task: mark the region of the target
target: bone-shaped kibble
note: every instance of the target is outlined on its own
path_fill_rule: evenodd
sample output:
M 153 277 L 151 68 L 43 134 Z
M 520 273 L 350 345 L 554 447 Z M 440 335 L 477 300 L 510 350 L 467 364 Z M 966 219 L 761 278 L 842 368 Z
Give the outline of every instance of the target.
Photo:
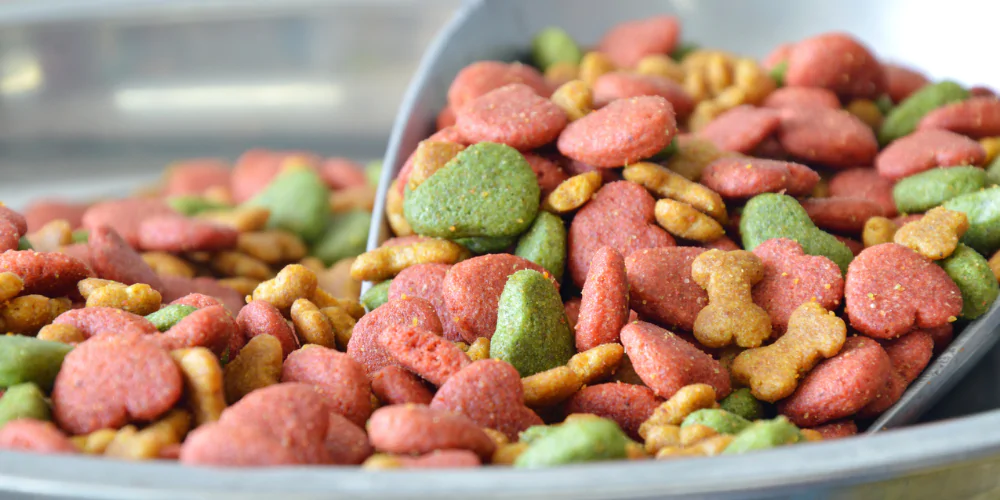
M 769 315 L 760 307 L 752 302 L 751 287 L 763 278 L 764 266 L 760 259 L 751 252 L 740 250 L 726 252 L 713 248 L 701 254 L 692 263 L 692 277 L 709 294 L 709 304 L 700 311 L 694 323 L 693 332 L 696 339 L 704 345 L 713 348 L 725 347 L 733 342 L 742 347 L 750 348 L 758 346 L 771 335 L 771 323 Z
M 927 212 L 923 217 L 918 220 L 907 223 L 894 234 L 894 242 L 911 249 L 932 260 L 939 260 L 949 257 L 957 247 L 959 240 L 969 228 L 969 222 L 965 213 L 951 210 L 941 207 L 936 207 Z
M 846 339 L 846 324 L 842 319 L 815 302 L 806 302 L 799 306 L 790 317 L 787 332 L 771 345 L 746 350 L 737 356 L 733 362 L 730 372 L 736 381 L 749 386 L 754 397 L 769 402 L 774 402 L 791 395 L 797 387 L 799 378 L 808 372 L 822 359 L 834 356 L 841 350 Z

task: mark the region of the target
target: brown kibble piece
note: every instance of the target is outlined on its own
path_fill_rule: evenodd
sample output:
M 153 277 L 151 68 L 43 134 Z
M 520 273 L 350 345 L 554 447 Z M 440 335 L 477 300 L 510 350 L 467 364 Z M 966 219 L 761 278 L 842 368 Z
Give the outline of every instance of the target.
M 25 295 L 13 299 L 0 307 L 0 323 L 8 333 L 14 333 L 32 335 L 36 334 L 42 327 L 51 323 L 56 317 L 70 309 L 71 304 L 68 298 L 51 299 L 41 295 Z
M 299 298 L 293 303 L 290 310 L 290 315 L 301 345 L 315 344 L 334 349 L 336 345 L 336 338 L 328 317 L 319 310 L 317 306 L 307 299 Z
M 127 426 L 119 431 L 108 445 L 104 453 L 105 456 L 129 460 L 150 460 L 159 458 L 161 450 L 167 446 L 179 444 L 190 428 L 191 418 L 187 412 L 175 409 L 158 421 L 138 432 L 133 426 Z
M 146 284 L 135 284 L 127 286 L 116 282 L 108 282 L 85 293 L 87 307 L 107 307 L 121 309 L 141 316 L 145 316 L 159 310 L 161 306 L 161 294 Z M 79 285 L 82 293 L 84 287 L 83 283 L 91 279 L 81 281 Z
M 550 98 L 552 102 L 565 112 L 569 120 L 572 121 L 582 118 L 592 111 L 593 107 L 593 97 L 590 86 L 584 81 L 574 79 L 563 84 L 556 89 Z
M 0 272 L 0 302 L 5 302 L 19 295 L 24 290 L 24 283 L 20 276 L 11 272 Z
M 296 300 L 302 298 L 311 298 L 317 291 L 317 278 L 314 272 L 299 264 L 290 264 L 284 268 L 272 279 L 262 282 L 254 291 L 252 296 L 253 300 L 263 300 L 269 302 L 285 314 Z
M 641 185 L 659 197 L 667 198 L 688 204 L 698 210 L 713 217 L 717 222 L 725 224 L 728 220 L 725 204 L 719 194 L 700 184 L 690 181 L 683 176 L 657 164 L 645 162 L 640 162 L 626 167 L 622 173 L 625 179 Z
M 734 358 L 731 371 L 735 381 L 749 386 L 754 397 L 767 402 L 775 402 L 791 395 L 797 387 L 799 379 L 811 370 L 821 359 L 830 358 L 838 353 L 846 340 L 846 323 L 814 301 L 801 304 L 790 317 L 787 332 L 773 344 L 744 351 Z
M 193 414 L 196 427 L 211 422 L 217 421 L 226 407 L 226 403 L 224 391 L 223 371 L 216 356 L 209 350 L 203 347 L 173 350 L 169 353 L 179 367 L 185 383 L 187 403 Z
M 680 429 L 679 425 L 671 425 L 665 424 L 661 425 L 650 426 L 645 429 L 644 447 L 646 452 L 654 455 L 662 449 L 669 447 L 680 447 Z
M 141 256 L 143 260 L 157 275 L 162 276 L 193 278 L 195 275 L 195 270 L 191 265 L 182 259 L 170 253 L 155 251 L 157 252 L 144 252 Z
M 693 424 L 687 426 L 681 427 L 679 434 L 679 438 L 681 446 L 688 447 L 706 439 L 710 438 L 719 434 L 714 428 L 700 424 Z
M 489 358 L 490 344 L 490 339 L 486 337 L 479 337 L 469 345 L 466 352 L 470 359 L 473 362 Z
M 579 353 L 571 357 L 567 365 L 572 370 L 579 376 L 583 384 L 589 385 L 608 378 L 618 369 L 624 356 L 624 349 L 620 343 L 608 343 L 600 345 Z
M 751 287 L 763 278 L 764 266 L 760 259 L 751 252 L 740 250 L 726 252 L 712 248 L 697 257 L 692 263 L 692 277 L 709 294 L 709 304 L 700 311 L 695 321 L 693 332 L 698 341 L 708 347 L 725 347 L 734 341 L 741 347 L 757 347 L 771 335 L 771 320 L 767 313 L 752 301 Z
M 48 252 L 58 251 L 62 247 L 72 243 L 72 227 L 68 221 L 61 219 L 55 219 L 50 221 L 40 228 L 26 236 L 32 247 L 35 251 Z
M 512 465 L 519 456 L 527 450 L 529 446 L 527 443 L 518 442 L 516 443 L 510 443 L 498 447 L 492 456 L 491 463 L 494 465 Z
M 403 207 L 403 195 L 400 191 L 399 184 L 399 179 L 395 179 L 392 183 L 386 194 L 385 208 L 388 221 L 391 228 L 394 234 L 399 237 L 408 236 L 414 234 L 413 230 L 405 218 Z
M 725 235 L 723 227 L 715 220 L 699 211 L 689 204 L 665 198 L 658 201 L 655 206 L 655 216 L 658 224 L 674 236 L 700 242 L 709 242 L 717 240 Z
M 573 370 L 567 366 L 560 366 L 555 368 L 534 374 L 528 377 L 522 378 L 525 405 L 534 408 L 548 407 L 566 400 L 580 389 L 583 384 L 581 377 Z
M 282 369 L 282 352 L 281 343 L 274 337 L 270 335 L 257 335 L 249 340 L 236 357 L 225 366 L 223 374 L 226 399 L 228 403 L 233 404 L 252 391 L 275 384 L 279 382 Z
M 929 211 L 920 219 L 905 224 L 894 233 L 893 241 L 914 251 L 932 260 L 938 260 L 946 258 L 954 252 L 958 244 L 959 240 L 969 227 L 969 222 L 966 214 L 962 212 L 949 210 L 943 207 L 935 207 Z
M 265 280 L 271 278 L 273 274 L 271 269 L 265 262 L 244 253 L 233 251 L 223 251 L 214 255 L 211 260 L 211 264 L 214 270 L 225 276 L 238 276 L 251 278 L 261 280 Z
M 865 248 L 871 247 L 879 244 L 893 242 L 894 236 L 898 229 L 898 227 L 894 221 L 885 217 L 877 216 L 870 218 L 865 222 L 862 233 L 862 240 Z
M 647 431 L 653 427 L 665 425 L 680 425 L 687 416 L 696 410 L 710 408 L 716 406 L 716 391 L 708 384 L 692 384 L 683 387 L 654 411 L 653 415 L 640 426 L 639 433 L 645 440 L 647 436 Z
M 683 83 L 685 78 L 685 71 L 681 64 L 664 54 L 652 54 L 641 59 L 637 64 L 634 71 L 639 74 L 665 77 L 679 83 Z
M 48 324 L 40 329 L 37 335 L 38 339 L 65 343 L 68 344 L 77 344 L 87 339 L 82 331 L 74 326 L 69 324 Z
M 270 212 L 267 208 L 252 206 L 242 206 L 232 209 L 216 210 L 199 213 L 195 217 L 233 228 L 242 233 L 247 232 L 258 231 L 264 228 L 267 223 L 270 216 Z
M 598 78 L 602 75 L 616 70 L 616 66 L 606 55 L 601 52 L 587 52 L 582 58 L 579 67 L 579 78 L 591 86 L 595 83 Z
M 269 230 L 265 231 L 241 233 L 238 238 L 237 245 L 237 250 L 269 264 L 294 261 L 301 259 L 307 255 L 307 248 L 301 238 L 294 234 L 283 230 Z
M 411 244 L 398 246 L 385 246 L 363 253 L 356 258 L 351 267 L 351 277 L 356 280 L 377 282 L 389 279 L 408 267 L 415 265 L 432 263 L 447 264 L 454 264 L 472 256 L 467 249 L 451 241 L 440 239 L 429 239 Z
M 600 172 L 592 171 L 573 176 L 559 184 L 543 201 L 542 206 L 544 210 L 559 214 L 568 213 L 581 207 L 589 201 L 601 186 L 602 180 Z
M 319 310 L 326 318 L 331 327 L 336 344 L 340 350 L 345 351 L 350 340 L 356 321 L 344 308 L 337 306 L 325 307 Z
M 452 142 L 424 140 L 419 143 L 417 148 L 413 155 L 412 165 L 406 186 L 411 190 L 415 189 L 426 180 L 443 167 L 462 151 L 466 149 L 464 145 Z

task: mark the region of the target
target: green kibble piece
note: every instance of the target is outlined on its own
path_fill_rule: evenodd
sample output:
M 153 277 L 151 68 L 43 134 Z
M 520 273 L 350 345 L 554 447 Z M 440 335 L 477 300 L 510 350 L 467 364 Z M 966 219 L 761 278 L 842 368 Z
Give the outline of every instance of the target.
M 86 229 L 78 229 L 73 231 L 71 236 L 73 243 L 88 243 L 90 231 Z
M 691 413 L 682 421 L 681 428 L 693 425 L 703 425 L 711 428 L 721 434 L 737 434 L 752 423 L 738 415 L 734 414 L 722 409 L 701 409 Z
M 882 115 L 882 116 L 886 116 L 894 108 L 894 104 L 891 98 L 888 94 L 882 94 L 874 101 L 875 105 Z
M 18 246 L 18 250 L 33 250 L 33 247 L 25 235 L 19 238 Z
M 744 248 L 749 252 L 771 238 L 788 238 L 798 242 L 806 254 L 828 257 L 840 267 L 844 274 L 854 255 L 849 248 L 832 235 L 817 228 L 798 201 L 788 195 L 765 193 L 754 197 L 747 202 L 740 219 L 740 232 Z
M 365 167 L 365 172 L 368 182 L 371 186 L 376 187 L 379 185 L 383 168 L 382 161 L 376 160 L 368 163 Z
M 187 196 L 178 196 L 170 197 L 166 199 L 167 204 L 177 212 L 187 216 L 192 216 L 206 211 L 228 209 L 230 205 L 206 199 L 202 197 L 186 195 Z
M 1000 292 L 997 279 L 991 270 L 986 259 L 973 249 L 960 243 L 951 256 L 938 262 L 960 289 L 963 301 L 962 318 L 970 320 L 980 317 L 988 311 Z
M 582 58 L 583 54 L 578 44 L 566 31 L 561 28 L 552 26 L 541 30 L 534 38 L 532 42 L 532 56 L 534 64 L 543 71 L 557 63 L 579 63 Z
M 739 416 L 749 421 L 759 420 L 766 417 L 767 409 L 765 404 L 753 396 L 749 388 L 742 388 L 734 391 L 720 402 L 720 406 L 722 409 Z
M 575 353 L 574 333 L 568 322 L 559 292 L 548 278 L 535 270 L 525 269 L 510 275 L 501 294 L 497 311 L 497 326 L 490 345 L 490 357 L 508 362 L 516 368 L 523 378 L 555 367 L 565 365 Z
M 157 311 L 145 316 L 147 320 L 154 324 L 160 332 L 165 332 L 184 318 L 198 309 L 192 306 L 180 304 L 172 304 L 164 307 Z
M 910 95 L 887 114 L 878 134 L 879 141 L 883 145 L 913 132 L 919 122 L 927 113 L 944 105 L 965 100 L 969 97 L 969 92 L 956 82 L 946 80 L 933 84 L 927 85 Z
M 371 221 L 371 213 L 361 210 L 353 210 L 347 212 L 330 214 L 324 233 L 311 249 L 311 254 L 321 260 L 328 266 L 344 258 L 355 257 L 365 252 Z
M 360 297 L 360 301 L 369 313 L 388 301 L 388 291 L 392 280 L 387 280 L 382 282 L 375 284 Z
M 784 416 L 779 416 L 771 420 L 758 420 L 737 434 L 733 440 L 724 450 L 722 454 L 737 454 L 776 447 L 784 445 L 797 443 L 804 440 L 800 430 Z
M 44 421 L 50 420 L 51 416 L 49 407 L 45 399 L 44 393 L 34 383 L 24 383 L 9 387 L 0 399 L 0 429 L 8 422 L 22 418 L 27 418 Z
M 515 250 L 514 254 L 537 264 L 549 271 L 557 281 L 561 280 L 565 266 L 566 254 L 567 233 L 563 220 L 557 216 L 544 211 L 539 213 L 530 229 L 521 237 Z
M 981 168 L 973 166 L 960 166 L 931 169 L 902 179 L 893 187 L 893 197 L 898 210 L 902 213 L 915 213 L 924 212 L 960 195 L 977 191 L 985 186 L 986 178 L 986 172 Z
M 505 251 L 513 245 L 518 240 L 517 236 L 509 236 L 507 237 L 472 237 L 455 239 L 454 242 L 463 246 L 474 254 L 479 255 Z
M 531 444 L 541 438 L 546 436 L 558 428 L 558 425 L 534 425 L 519 433 L 518 442 L 527 444 Z
M 783 60 L 777 64 L 770 70 L 769 74 L 771 78 L 775 81 L 778 87 L 784 86 L 784 79 L 788 64 L 787 60 Z
M 267 227 L 287 230 L 296 234 L 308 242 L 314 242 L 323 236 L 330 210 L 329 205 L 329 190 L 317 173 L 305 166 L 295 166 L 284 170 L 260 193 L 246 203 L 250 205 L 263 207 L 270 210 L 270 216 Z
M 626 446 L 629 439 L 614 421 L 603 418 L 586 418 L 563 423 L 533 440 L 528 449 L 515 460 L 514 467 L 523 468 L 537 468 L 585 462 L 626 459 Z
M 679 62 L 683 60 L 686 56 L 700 48 L 699 44 L 692 42 L 685 42 L 681 41 L 670 55 L 673 60 Z
M 453 240 L 470 237 L 507 237 L 519 235 L 530 227 L 539 209 L 540 189 L 535 174 L 521 153 L 506 145 L 484 142 L 468 147 L 414 190 L 407 189 L 404 199 L 404 216 L 417 234 Z
M 967 215 L 970 226 L 960 241 L 984 255 L 992 255 L 1000 246 L 1000 187 L 993 187 L 972 193 L 961 195 L 945 202 L 943 206 L 950 210 L 961 211 Z
M 62 364 L 64 357 L 72 350 L 72 346 L 59 342 L 40 340 L 33 337 L 18 335 L 0 335 L 0 387 L 8 387 L 27 382 L 31 382 L 37 385 L 44 391 L 50 390 Z
M 649 160 L 655 162 L 665 162 L 677 152 L 679 147 L 678 144 L 678 140 L 675 136 L 661 151 L 652 156 Z

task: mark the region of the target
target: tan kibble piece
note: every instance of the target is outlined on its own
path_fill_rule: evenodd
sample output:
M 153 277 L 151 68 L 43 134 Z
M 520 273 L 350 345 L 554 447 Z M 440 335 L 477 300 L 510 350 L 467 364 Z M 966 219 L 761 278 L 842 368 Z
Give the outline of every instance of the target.
M 690 181 L 683 176 L 657 164 L 646 162 L 640 162 L 626 167 L 622 173 L 626 180 L 639 184 L 659 197 L 667 198 L 688 204 L 699 211 L 709 215 L 720 223 L 725 224 L 728 220 L 725 203 L 719 194 L 701 184 Z
M 290 264 L 285 267 L 272 279 L 263 282 L 253 291 L 252 300 L 263 300 L 269 302 L 277 308 L 283 311 L 288 311 L 297 299 L 313 297 L 317 290 L 317 278 L 314 272 L 299 264 Z
M 688 119 L 688 127 L 693 132 L 697 132 L 703 128 L 709 123 L 728 109 L 720 104 L 713 100 L 705 100 L 698 103 Z
M 468 344 L 462 341 L 454 341 L 453 344 L 457 347 L 464 352 L 468 353 L 469 346 Z
M 362 463 L 361 468 L 364 470 L 383 470 L 396 469 L 402 467 L 402 462 L 395 456 L 388 454 L 377 453 L 370 456 Z
M 289 232 L 278 230 L 271 230 L 242 233 L 238 237 L 237 250 L 268 264 L 273 264 L 298 260 L 306 255 L 307 249 L 301 238 Z
M 982 163 L 985 165 L 990 165 L 1000 154 L 1000 137 L 987 137 L 979 140 L 980 145 L 982 146 L 986 153 L 986 160 Z
M 464 149 L 464 145 L 452 142 L 424 140 L 420 142 L 413 155 L 412 168 L 408 178 L 407 187 L 411 190 L 415 189 L 439 170 L 444 167 Z
M 399 180 L 395 179 L 392 183 L 386 193 L 385 209 L 387 218 L 390 226 L 394 234 L 399 237 L 413 235 L 414 231 L 404 216 L 403 203 L 403 196 L 398 187 Z
M 993 273 L 997 278 L 998 282 L 1000 282 L 1000 251 L 998 251 L 988 260 L 988 264 L 990 268 Z
M 68 344 L 77 344 L 86 340 L 83 332 L 75 326 L 68 324 L 57 324 L 53 323 L 44 326 L 38 331 L 37 338 L 41 340 L 60 342 Z
M 592 51 L 587 53 L 582 57 L 579 68 L 579 79 L 587 83 L 588 85 L 593 86 L 597 79 L 601 76 L 617 69 L 612 61 L 604 53 Z
M 525 443 L 517 442 L 519 443 L 510 443 L 496 448 L 492 457 L 491 462 L 494 465 L 512 465 L 517 458 L 528 449 L 529 445 Z
M 893 241 L 914 251 L 932 260 L 939 260 L 949 257 L 956 249 L 960 239 L 969 228 L 969 223 L 966 214 L 962 212 L 949 210 L 943 207 L 936 207 L 925 213 L 922 218 L 905 224 L 895 232 Z
M 472 362 L 473 362 L 489 358 L 490 344 L 490 339 L 483 337 L 479 337 L 468 347 L 467 354 Z
M 551 406 L 566 400 L 580 389 L 583 384 L 582 380 L 573 370 L 566 366 L 561 366 L 522 378 L 525 405 L 534 408 L 539 408 Z
M 492 428 L 482 427 L 483 432 L 487 434 L 497 447 L 509 444 L 509 440 L 505 434 Z
M 317 288 L 309 299 L 320 308 L 333 307 L 339 307 L 345 311 L 355 320 L 361 319 L 366 313 L 363 305 L 356 299 L 348 299 L 335 297 L 322 288 Z
M 331 326 L 338 350 L 339 349 L 345 352 L 352 335 L 356 320 L 341 307 L 333 306 L 320 309 L 320 313 L 324 314 Z
M 668 169 L 690 181 L 695 182 L 699 180 L 704 169 L 711 163 L 720 158 L 734 154 L 729 152 L 720 150 L 710 141 L 696 137 L 689 137 L 678 141 L 677 150 L 667 161 L 665 165 Z
M 611 377 L 619 367 L 624 356 L 624 349 L 622 345 L 617 343 L 606 343 L 573 355 L 567 365 L 581 380 L 584 385 L 590 385 L 594 383 Z
M 681 446 L 688 447 L 696 443 L 719 434 L 714 428 L 700 424 L 693 424 L 680 427 L 679 438 Z
M 744 97 L 743 101 L 736 105 L 747 103 L 757 105 L 764 101 L 767 96 L 777 88 L 776 83 L 763 69 L 756 61 L 750 58 L 739 58 L 733 65 L 734 88 L 738 89 L 742 92 Z M 727 102 L 723 97 L 722 101 Z M 720 96 L 725 94 L 725 90 Z
M 715 219 L 699 211 L 689 204 L 667 198 L 657 200 L 655 207 L 655 218 L 658 224 L 668 232 L 677 237 L 700 242 L 709 242 L 717 240 L 725 235 L 725 230 Z
M 326 315 L 321 312 L 317 306 L 306 298 L 296 299 L 290 309 L 290 314 L 297 335 L 302 345 L 313 344 L 335 349 L 337 342 L 331 325 Z
M 631 361 L 627 355 L 623 355 L 618 367 L 614 371 L 611 381 L 643 386 L 645 386 L 645 384 L 637 374 Z
M 707 347 L 718 348 L 727 346 L 734 341 L 741 347 L 757 347 L 771 335 L 771 321 L 769 315 L 751 299 L 751 287 L 763 278 L 764 266 L 760 259 L 753 253 L 743 250 L 726 251 L 710 249 L 697 257 L 692 263 L 692 277 L 708 294 L 710 303 L 698 313 L 694 325 L 693 332 L 696 339 Z
M 0 302 L 6 302 L 12 299 L 21 293 L 24 288 L 23 280 L 16 274 L 9 272 L 0 272 Z
M 713 388 L 706 384 L 692 384 L 683 387 L 664 403 L 660 404 L 650 417 L 640 425 L 639 434 L 645 439 L 647 430 L 655 426 L 670 425 L 675 425 L 679 426 L 688 415 L 697 410 L 711 408 L 716 404 L 716 394 Z
M 581 80 L 570 80 L 556 89 L 550 99 L 555 104 L 565 112 L 570 121 L 574 121 L 584 117 L 593 110 L 593 97 L 592 92 L 588 84 Z
M 595 170 L 573 176 L 562 182 L 543 200 L 542 209 L 557 214 L 568 213 L 581 207 L 588 202 L 601 186 L 602 181 L 601 174 Z
M 432 239 L 406 245 L 382 247 L 363 253 L 356 258 L 351 267 L 351 277 L 356 280 L 377 282 L 389 279 L 410 266 L 421 264 L 454 264 L 470 257 L 469 251 L 460 245 L 450 241 L 441 239 Z
M 571 80 L 578 79 L 580 74 L 580 66 L 576 63 L 565 61 L 561 61 L 553 64 L 546 68 L 544 75 L 545 79 L 551 84 L 558 85 Z
M 126 286 L 123 284 L 116 281 L 97 278 L 86 278 L 77 282 L 77 288 L 81 296 L 85 299 L 89 298 L 94 291 L 106 286 L 113 285 Z
M 859 119 L 874 130 L 878 130 L 881 126 L 884 117 L 876 104 L 872 100 L 866 99 L 854 99 L 844 109 Z
M 52 299 L 39 295 L 28 295 L 15 298 L 0 306 L 0 321 L 6 327 L 6 332 L 30 335 L 35 335 L 41 328 L 50 323 L 59 315 L 71 308 L 71 301 L 67 298 L 56 298 Z
M 733 84 L 732 66 L 734 61 L 730 55 L 719 52 L 709 54 L 703 68 L 704 73 L 706 77 L 706 82 L 711 95 L 717 96 Z
M 194 268 L 186 261 L 170 253 L 154 251 L 155 252 L 146 252 L 141 255 L 144 262 L 151 267 L 156 274 L 161 276 L 193 278 L 196 273 Z
M 691 446 L 691 447 L 705 456 L 716 456 L 722 453 L 729 445 L 731 443 L 735 436 L 731 435 L 715 435 L 699 441 Z
M 279 382 L 282 369 L 282 350 L 280 342 L 273 335 L 256 335 L 239 351 L 237 356 L 224 367 L 224 387 L 227 403 L 232 404 L 254 390 L 269 386 Z
M 814 187 L 810 195 L 811 197 L 816 198 L 826 198 L 830 197 L 829 181 L 826 177 L 821 177 Z
M 822 359 L 829 358 L 839 353 L 846 339 L 846 324 L 842 319 L 815 302 L 805 302 L 790 315 L 787 332 L 771 345 L 746 350 L 736 357 L 732 365 L 732 377 L 741 384 L 749 386 L 754 397 L 772 403 L 791 395 L 797 387 L 799 379 L 807 373 Z
M 371 212 L 374 206 L 376 195 L 376 191 L 371 185 L 365 185 L 351 186 L 331 192 L 329 198 L 329 203 L 331 212 L 336 213 L 348 212 L 358 210 Z
M 646 452 L 642 444 L 632 441 L 628 441 L 625 446 L 626 456 L 627 460 L 644 460 L 650 458 L 651 455 Z
M 122 310 L 142 316 L 150 314 L 160 309 L 162 297 L 160 293 L 148 285 L 140 283 L 127 286 L 120 283 L 110 283 L 92 290 L 86 297 L 86 307 L 108 307 Z
M 696 448 L 692 447 L 677 447 L 669 446 L 661 449 L 656 453 L 655 458 L 658 460 L 664 460 L 682 458 L 701 457 L 706 455 Z
M 862 232 L 862 240 L 865 248 L 880 244 L 892 242 L 895 234 L 898 229 L 897 225 L 893 220 L 879 216 L 869 218 L 865 223 Z
M 802 435 L 807 441 L 811 442 L 815 442 L 822 441 L 823 437 L 821 433 L 815 430 L 811 429 L 801 429 L 800 431 Z
M 68 221 L 61 219 L 55 219 L 48 222 L 36 231 L 27 235 L 26 236 L 32 247 L 35 251 L 44 252 L 53 252 L 58 251 L 61 247 L 73 243 L 71 226 Z
M 100 455 L 104 454 L 110 444 L 116 437 L 118 433 L 115 429 L 102 429 L 83 435 L 70 437 L 71 441 L 81 453 L 92 455 Z M 133 432 L 136 430 L 132 427 Z
M 267 280 L 273 276 L 273 272 L 269 266 L 263 261 L 241 252 L 231 251 L 224 251 L 218 253 L 212 258 L 211 263 L 213 269 L 224 276 L 235 277 L 246 277 L 259 280 Z
M 575 413 L 565 416 L 564 423 L 580 420 L 593 419 L 601 419 L 602 417 L 592 413 Z
M 226 406 L 224 390 L 223 371 L 218 360 L 211 351 L 203 347 L 196 347 L 176 350 L 169 352 L 180 369 L 185 383 L 185 396 L 187 400 L 187 405 L 193 413 L 195 425 L 198 426 L 218 420 Z
M 104 453 L 105 456 L 130 460 L 149 460 L 158 458 L 161 450 L 170 445 L 179 444 L 190 428 L 191 418 L 187 412 L 175 409 L 170 411 L 165 417 L 140 431 L 136 431 L 134 426 L 127 426 L 118 432 L 115 437 L 108 445 Z
M 680 427 L 677 425 L 654 425 L 646 428 L 644 442 L 645 451 L 650 454 L 654 455 L 663 448 L 670 447 L 680 447 Z
M 223 278 L 218 280 L 218 284 L 225 287 L 233 290 L 237 292 L 242 296 L 251 295 L 253 291 L 262 281 L 245 277 L 232 277 L 230 278 Z
M 194 217 L 210 221 L 233 228 L 240 232 L 258 231 L 263 229 L 266 225 L 270 216 L 270 212 L 267 208 L 252 206 L 243 206 L 232 209 L 216 210 L 199 213 Z
M 635 72 L 639 74 L 664 77 L 672 80 L 678 83 L 683 83 L 685 78 L 685 71 L 682 65 L 678 63 L 668 56 L 663 54 L 654 54 L 645 57 L 640 60 L 636 66 Z

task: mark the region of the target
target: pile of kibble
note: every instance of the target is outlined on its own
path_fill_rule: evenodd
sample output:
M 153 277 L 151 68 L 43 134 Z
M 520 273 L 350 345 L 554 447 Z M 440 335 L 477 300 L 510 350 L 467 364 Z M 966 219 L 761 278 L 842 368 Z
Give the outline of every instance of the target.
M 541 31 L 532 42 L 532 64 L 474 61 L 453 79 L 435 133 L 418 145 L 386 191 L 386 217 L 396 237 L 363 254 L 373 188 L 357 165 L 301 153 L 250 151 L 230 168 L 202 161 L 175 165 L 158 188 L 136 197 L 81 206 L 40 204 L 21 214 L 1 210 L 0 319 L 10 335 L 0 338 L 0 448 L 178 461 L 190 465 L 239 466 L 359 463 L 370 469 L 496 465 L 543 467 L 586 461 L 714 456 L 851 436 L 893 405 L 967 322 L 987 313 L 1000 292 L 1000 102 L 989 89 L 927 80 L 915 71 L 881 61 L 872 50 L 846 33 L 829 33 L 781 46 L 762 62 L 684 43 L 675 17 L 659 16 L 616 25 L 588 52 L 559 27 Z M 359 282 L 375 283 L 359 300 Z

